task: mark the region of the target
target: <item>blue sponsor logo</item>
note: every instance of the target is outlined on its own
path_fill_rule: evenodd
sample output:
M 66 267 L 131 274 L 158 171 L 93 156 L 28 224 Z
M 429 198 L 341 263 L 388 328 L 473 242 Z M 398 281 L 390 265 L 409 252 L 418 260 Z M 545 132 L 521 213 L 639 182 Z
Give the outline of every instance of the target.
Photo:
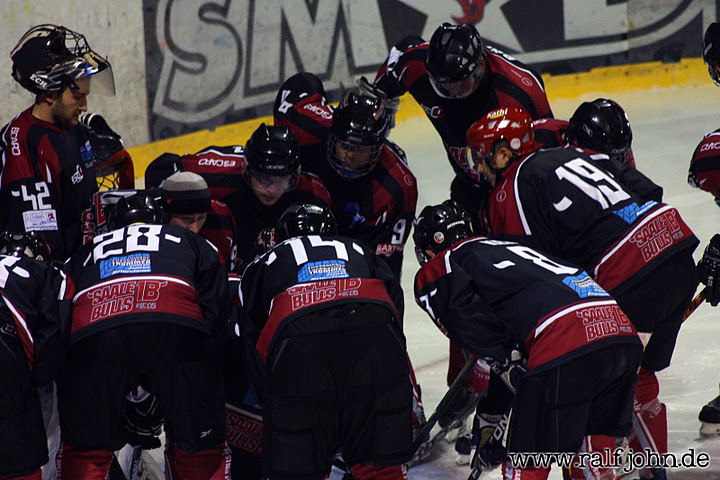
M 629 224 L 631 224 L 639 217 L 645 213 L 649 210 L 657 205 L 657 202 L 653 201 L 649 201 L 639 207 L 635 202 L 623 208 L 613 212 L 613 213 L 621 218 Z
M 324 280 L 342 278 L 349 278 L 344 261 L 338 260 L 327 260 L 329 261 L 312 262 L 305 264 L 298 273 L 298 281 L 303 282 Z
M 150 254 L 146 253 L 139 253 L 126 256 L 115 257 L 100 262 L 100 274 L 101 278 L 106 278 L 118 274 L 151 273 L 151 265 Z
M 610 295 L 601 287 L 585 272 L 581 272 L 580 274 L 573 276 L 566 276 L 563 280 L 563 282 L 577 293 L 580 298 L 595 297 L 609 297 Z

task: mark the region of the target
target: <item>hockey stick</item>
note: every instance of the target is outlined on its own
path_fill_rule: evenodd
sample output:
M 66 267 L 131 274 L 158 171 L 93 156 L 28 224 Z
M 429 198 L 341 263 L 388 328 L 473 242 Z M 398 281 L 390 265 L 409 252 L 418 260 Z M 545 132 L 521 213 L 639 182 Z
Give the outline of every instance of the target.
M 705 300 L 706 296 L 706 287 L 704 287 L 694 298 L 689 305 L 684 313 L 681 321 L 684 322 L 699 306 Z
M 441 415 L 445 413 L 450 402 L 463 386 L 466 379 L 473 369 L 478 359 L 472 356 L 466 363 L 455 379 L 422 429 L 415 439 L 412 445 L 413 457 L 408 461 L 406 465 L 412 465 L 418 462 L 422 458 L 420 454 L 426 454 L 432 446 L 428 448 L 423 448 L 430 437 L 430 433 Z

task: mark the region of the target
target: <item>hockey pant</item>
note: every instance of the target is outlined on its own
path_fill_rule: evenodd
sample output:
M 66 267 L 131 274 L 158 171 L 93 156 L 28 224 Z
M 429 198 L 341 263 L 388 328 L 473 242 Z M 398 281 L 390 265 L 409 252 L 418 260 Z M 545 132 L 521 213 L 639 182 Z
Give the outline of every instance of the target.
M 229 449 L 225 443 L 217 448 L 191 453 L 185 452 L 173 444 L 170 466 L 169 476 L 170 480 L 230 480 L 230 456 Z M 57 456 L 58 479 L 63 480 L 103 480 L 107 477 L 113 458 L 113 452 L 105 450 L 80 450 L 63 443 Z
M 633 408 L 633 431 L 630 437 L 630 447 L 635 452 L 642 452 L 646 449 L 654 453 L 662 454 L 667 453 L 667 421 L 666 406 L 658 400 L 659 384 L 655 373 L 642 367 L 639 373 Z
M 573 458 L 571 453 L 566 453 L 563 460 L 572 458 L 571 468 L 563 467 L 563 480 L 613 480 L 617 478 L 612 467 L 598 467 L 588 462 L 583 462 L 576 454 Z M 578 453 L 591 454 L 593 458 L 602 457 L 602 465 L 612 465 L 613 459 L 607 457 L 606 451 L 613 451 L 615 443 L 615 438 L 602 435 L 586 436 Z M 515 480 L 547 480 L 552 466 L 544 465 L 535 466 L 531 465 L 523 467 L 514 467 L 510 461 L 506 460 L 503 463 L 503 478 Z

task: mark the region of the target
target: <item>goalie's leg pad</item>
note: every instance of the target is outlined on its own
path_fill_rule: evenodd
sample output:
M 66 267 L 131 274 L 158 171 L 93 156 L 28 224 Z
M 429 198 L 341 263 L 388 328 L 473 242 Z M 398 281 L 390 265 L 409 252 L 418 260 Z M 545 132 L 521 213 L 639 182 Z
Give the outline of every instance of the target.
M 113 457 L 113 452 L 108 450 L 80 450 L 62 442 L 56 459 L 58 476 L 58 480 L 89 480 L 104 479 L 108 475 Z
M 573 461 L 572 467 L 563 472 L 564 478 L 576 480 L 616 480 L 616 476 L 614 468 L 610 467 L 596 467 L 589 463 L 583 464 L 577 455 Z M 611 465 L 614 459 L 608 454 L 614 450 L 615 446 L 615 438 L 603 435 L 593 435 L 585 437 L 582 446 L 578 453 L 592 453 L 595 459 L 599 455 L 601 456 L 603 465 Z
M 550 472 L 550 467 L 534 467 L 514 468 L 509 460 L 504 460 L 502 466 L 504 479 L 521 480 L 547 480 Z
M 659 384 L 654 372 L 641 368 L 638 379 L 633 410 L 633 435 L 629 444 L 634 452 L 640 452 L 646 449 L 660 454 L 667 453 L 667 418 L 666 407 L 658 400 Z

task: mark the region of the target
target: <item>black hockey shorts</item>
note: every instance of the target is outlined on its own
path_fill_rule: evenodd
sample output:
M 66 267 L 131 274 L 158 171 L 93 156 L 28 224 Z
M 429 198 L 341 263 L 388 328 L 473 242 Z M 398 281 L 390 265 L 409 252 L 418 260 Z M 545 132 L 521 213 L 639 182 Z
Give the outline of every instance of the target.
M 382 466 L 398 465 L 410 459 L 412 436 L 412 391 L 409 379 L 404 337 L 388 310 L 375 304 L 352 303 L 311 313 L 295 320 L 277 334 L 277 341 L 266 361 L 268 373 L 266 394 L 263 463 L 265 476 L 271 478 L 320 479 L 329 473 L 334 455 L 340 450 L 348 465 L 360 464 Z
M 26 363 L 26 358 L 19 340 L 16 335 L 9 335 L 0 331 L 0 476 L 19 476 L 36 470 L 48 461 L 47 443 L 38 392 L 36 387 L 31 384 L 29 371 Z
M 643 279 L 628 288 L 622 285 L 609 292 L 615 299 L 639 332 L 653 332 L 650 341 L 646 346 L 642 366 L 653 371 L 659 371 L 669 366 L 685 310 L 691 301 L 698 284 L 695 266 L 691 251 L 683 251 L 670 257 Z
M 599 434 L 616 437 L 629 435 L 632 425 L 632 408 L 638 368 L 642 354 L 642 346 L 615 343 L 539 373 L 529 372 L 519 385 L 513 407 L 508 444 L 510 452 L 574 452 L 579 449 L 585 436 Z
M 182 450 L 191 453 L 217 447 L 225 440 L 224 388 L 216 343 L 209 335 L 189 327 L 159 323 L 144 323 L 127 325 L 100 332 L 78 342 L 71 347 L 67 361 L 57 381 L 61 434 L 63 442 L 80 449 L 118 450 L 129 440 L 124 425 L 123 399 L 132 388 L 139 385 L 157 396 L 166 414 L 165 429 Z

